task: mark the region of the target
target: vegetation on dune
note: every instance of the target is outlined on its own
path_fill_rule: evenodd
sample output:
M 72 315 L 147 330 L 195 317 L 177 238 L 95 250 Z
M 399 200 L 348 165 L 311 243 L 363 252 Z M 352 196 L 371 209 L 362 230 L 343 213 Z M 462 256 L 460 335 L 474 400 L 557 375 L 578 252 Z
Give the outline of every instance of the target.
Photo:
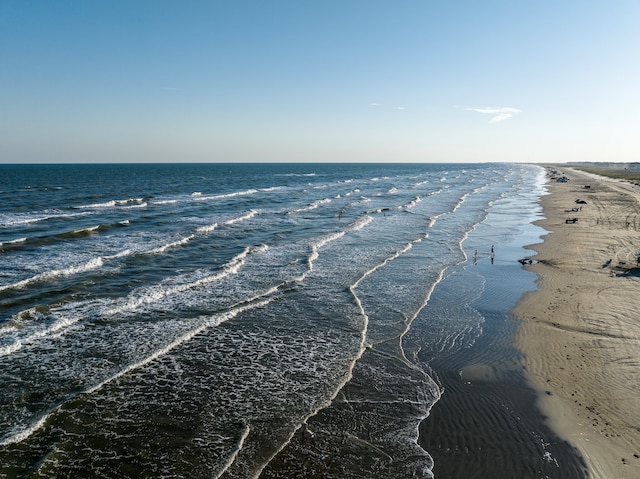
M 640 164 L 636 163 L 575 163 L 565 165 L 573 168 L 590 173 L 613 178 L 626 180 L 635 183 L 640 183 Z

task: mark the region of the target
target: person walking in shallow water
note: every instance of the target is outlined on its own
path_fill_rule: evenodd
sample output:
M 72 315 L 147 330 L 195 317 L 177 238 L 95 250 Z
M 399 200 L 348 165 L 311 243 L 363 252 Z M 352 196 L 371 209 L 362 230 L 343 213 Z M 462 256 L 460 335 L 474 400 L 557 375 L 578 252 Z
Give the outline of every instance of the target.
M 494 262 L 494 247 L 492 244 L 490 254 L 491 264 L 495 263 Z

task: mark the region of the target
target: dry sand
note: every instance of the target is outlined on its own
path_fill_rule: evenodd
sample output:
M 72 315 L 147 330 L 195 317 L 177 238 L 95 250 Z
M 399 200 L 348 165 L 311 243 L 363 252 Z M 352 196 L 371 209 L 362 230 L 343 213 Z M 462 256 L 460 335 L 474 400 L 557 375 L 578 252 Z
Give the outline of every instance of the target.
M 640 248 L 640 186 L 562 167 L 553 168 L 570 178 L 567 183 L 549 182 L 549 194 L 542 198 L 545 219 L 537 223 L 549 232 L 540 244 L 533 245 L 538 262 L 526 267 L 538 274 L 538 290 L 524 296 L 513 312 L 523 320 L 517 339 L 518 347 L 526 354 L 525 367 L 535 388 L 540 392 L 540 407 L 559 436 L 575 445 L 585 458 L 593 479 L 640 479 L 640 268 L 636 255 Z M 576 223 L 565 223 L 568 218 L 578 218 Z M 588 204 L 576 204 L 576 199 L 586 200 Z

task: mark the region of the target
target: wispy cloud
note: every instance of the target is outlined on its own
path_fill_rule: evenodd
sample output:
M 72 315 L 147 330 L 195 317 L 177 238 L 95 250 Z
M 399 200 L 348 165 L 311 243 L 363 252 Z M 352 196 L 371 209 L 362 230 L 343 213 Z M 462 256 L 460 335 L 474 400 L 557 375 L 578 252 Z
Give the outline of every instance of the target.
M 512 117 L 514 115 L 511 113 L 503 113 L 498 115 L 497 115 L 489 120 L 489 123 L 497 123 L 508 119 Z
M 373 103 L 368 104 L 372 107 L 376 107 L 376 108 L 380 107 L 389 108 L 396 110 L 404 110 L 407 108 L 404 106 L 397 106 L 389 107 L 391 106 L 386 106 L 380 103 L 373 102 Z
M 501 122 L 513 117 L 513 115 L 520 112 L 521 110 L 511 107 L 483 107 L 477 108 L 470 107 L 466 108 L 463 108 L 467 111 L 472 111 L 488 115 L 492 115 L 492 117 L 489 121 L 489 123 L 496 123 Z

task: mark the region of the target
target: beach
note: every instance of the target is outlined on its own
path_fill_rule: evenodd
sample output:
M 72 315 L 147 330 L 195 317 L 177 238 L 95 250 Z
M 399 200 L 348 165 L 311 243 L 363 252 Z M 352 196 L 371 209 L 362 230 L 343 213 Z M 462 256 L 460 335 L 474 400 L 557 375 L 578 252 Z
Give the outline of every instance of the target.
M 323 477 L 550 478 L 567 479 L 639 477 L 637 361 L 638 334 L 632 300 L 639 281 L 634 241 L 639 227 L 635 186 L 567 170 L 569 182 L 547 184 L 546 171 L 535 165 L 208 165 L 11 166 L 0 177 L 0 193 L 7 208 L 0 216 L 0 299 L 5 315 L 0 321 L 0 380 L 4 393 L 0 411 L 0 477 Z
M 542 242 L 531 246 L 534 264 L 524 266 L 538 275 L 537 290 L 524 295 L 512 312 L 522 320 L 516 335 L 516 344 L 523 354 L 524 369 L 532 385 L 538 392 L 538 403 L 550 427 L 557 435 L 576 447 L 585 460 L 591 478 L 640 478 L 640 314 L 637 309 L 640 286 L 640 265 L 636 254 L 640 249 L 640 187 L 626 181 L 608 178 L 565 167 L 546 167 L 550 177 L 549 194 L 541 199 L 545 218 L 535 223 L 548 231 Z

